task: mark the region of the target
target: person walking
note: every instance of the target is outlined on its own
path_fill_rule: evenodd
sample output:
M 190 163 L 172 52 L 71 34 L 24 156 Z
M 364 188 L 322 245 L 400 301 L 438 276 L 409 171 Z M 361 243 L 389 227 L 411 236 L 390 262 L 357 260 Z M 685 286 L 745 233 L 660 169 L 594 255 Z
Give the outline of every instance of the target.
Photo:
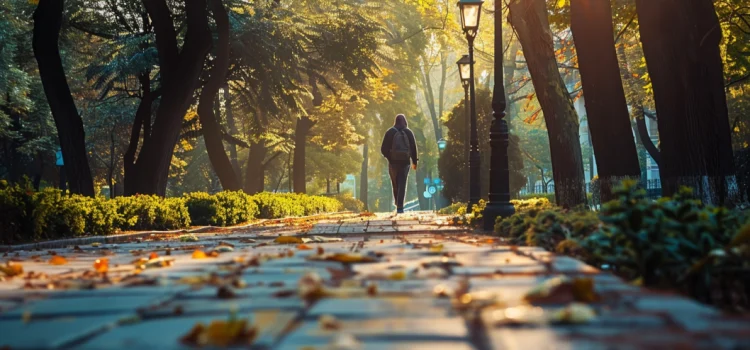
M 402 114 L 398 114 L 395 119 L 394 126 L 386 132 L 381 147 L 381 152 L 389 163 L 389 173 L 393 191 L 394 203 L 397 209 L 397 213 L 404 213 L 404 202 L 410 163 L 412 169 L 416 170 L 418 161 L 416 141 L 413 133 L 408 127 L 406 117 Z

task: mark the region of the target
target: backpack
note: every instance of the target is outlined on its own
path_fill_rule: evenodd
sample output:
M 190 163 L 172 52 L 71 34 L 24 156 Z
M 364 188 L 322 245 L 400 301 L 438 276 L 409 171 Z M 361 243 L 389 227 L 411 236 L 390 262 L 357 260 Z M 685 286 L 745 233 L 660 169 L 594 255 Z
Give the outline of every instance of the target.
M 403 161 L 408 162 L 410 158 L 410 154 L 411 150 L 409 138 L 407 134 L 404 129 L 394 129 L 397 131 L 393 137 L 392 145 L 391 146 L 390 161 L 403 162 Z

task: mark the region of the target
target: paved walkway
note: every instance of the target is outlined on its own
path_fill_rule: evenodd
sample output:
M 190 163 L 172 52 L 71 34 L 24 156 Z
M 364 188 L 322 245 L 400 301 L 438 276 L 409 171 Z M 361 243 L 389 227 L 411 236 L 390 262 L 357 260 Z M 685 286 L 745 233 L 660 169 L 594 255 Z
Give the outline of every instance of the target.
M 117 244 L 85 245 L 48 250 L 8 252 L 1 261 L 11 261 L 25 271 L 21 275 L 0 280 L 0 349 L 183 349 L 198 345 L 227 345 L 231 348 L 272 349 L 455 349 L 750 349 L 750 319 L 728 316 L 683 298 L 645 291 L 568 257 L 556 257 L 540 249 L 508 246 L 490 237 L 471 235 L 459 228 L 443 225 L 443 219 L 427 212 L 394 217 L 380 214 L 373 217 L 344 216 L 314 223 L 301 220 L 267 222 L 262 225 L 182 237 L 175 233 L 133 237 Z

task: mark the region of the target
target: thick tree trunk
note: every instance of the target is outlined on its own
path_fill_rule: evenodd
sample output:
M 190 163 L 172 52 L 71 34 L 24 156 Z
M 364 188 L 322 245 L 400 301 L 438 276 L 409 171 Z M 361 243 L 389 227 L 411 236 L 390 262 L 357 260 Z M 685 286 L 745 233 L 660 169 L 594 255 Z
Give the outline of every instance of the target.
M 368 141 L 366 138 L 363 148 L 363 160 L 361 169 L 360 182 L 359 198 L 364 204 L 364 210 L 369 210 L 368 203 L 368 187 L 369 179 L 368 181 L 369 158 L 369 152 Z
M 231 93 L 229 85 L 227 84 L 224 89 L 225 110 L 226 116 L 226 122 L 229 129 L 230 135 L 234 137 L 238 134 L 238 130 L 235 122 L 232 108 L 231 97 Z M 231 163 L 235 173 L 237 176 L 239 181 L 242 182 L 241 169 L 239 164 L 236 145 L 232 143 L 233 144 L 229 144 L 229 154 Z
M 245 179 L 245 192 L 249 194 L 256 194 L 264 191 L 265 179 L 265 166 L 264 161 L 267 155 L 268 151 L 264 140 L 257 138 L 258 140 L 251 143 L 248 156 Z
M 568 92 L 558 70 L 555 57 L 551 33 L 544 0 L 513 0 L 510 5 L 510 20 L 517 33 L 522 46 L 538 99 L 541 105 L 549 135 L 556 199 L 558 205 L 569 208 L 586 203 L 583 164 L 580 143 L 578 119 Z
M 242 189 L 240 181 L 224 148 L 221 126 L 212 106 L 217 99 L 218 90 L 226 83 L 226 77 L 229 65 L 229 24 L 227 12 L 220 0 L 210 0 L 218 33 L 218 38 L 213 66 L 209 74 L 209 78 L 201 92 L 198 113 L 202 127 L 204 140 L 210 162 L 219 179 L 224 190 L 237 191 Z
M 34 14 L 33 44 L 34 55 L 37 62 L 42 83 L 56 126 L 71 192 L 94 197 L 94 188 L 85 145 L 85 134 L 82 120 L 75 106 L 65 74 L 59 50 L 58 43 L 64 5 L 64 0 L 41 0 Z
M 128 147 L 123 157 L 124 177 L 124 187 L 126 195 L 132 195 L 137 193 L 136 190 L 135 159 L 139 144 L 141 135 L 141 129 L 143 129 L 143 136 L 144 140 L 150 137 L 150 127 L 152 108 L 154 97 L 151 88 L 150 78 L 148 73 L 144 73 L 139 76 L 142 96 L 141 101 L 136 112 L 134 121 L 131 129 L 131 133 Z
M 185 7 L 187 22 L 187 30 L 182 48 L 178 49 L 178 42 L 171 12 L 164 0 L 143 0 L 144 5 L 151 19 L 156 37 L 156 45 L 159 56 L 162 95 L 151 133 L 159 136 L 145 139 L 132 173 L 135 177 L 133 184 L 135 193 L 165 195 L 168 173 L 174 148 L 179 138 L 181 126 L 185 114 L 192 101 L 194 92 L 197 87 L 205 58 L 211 47 L 211 34 L 208 25 L 206 0 L 185 0 Z
M 306 171 L 305 167 L 306 147 L 307 136 L 315 123 L 308 116 L 302 116 L 297 120 L 294 139 L 295 144 L 293 166 L 293 182 L 294 192 L 299 193 L 306 193 Z
M 607 202 L 613 199 L 612 188 L 625 179 L 640 177 L 640 168 L 635 144 L 629 121 L 630 117 L 621 78 L 615 47 L 611 5 L 608 1 L 594 0 L 571 0 L 571 28 L 575 42 L 584 95 L 591 141 L 596 158 L 602 202 Z
M 641 40 L 653 88 L 658 119 L 661 153 L 660 173 L 663 195 L 673 195 L 682 186 L 693 187 L 705 203 L 722 203 L 736 192 L 735 172 L 723 77 L 723 67 L 719 45 L 722 37 L 721 28 L 712 0 L 693 0 L 688 6 L 681 0 L 637 0 L 636 5 L 639 19 Z

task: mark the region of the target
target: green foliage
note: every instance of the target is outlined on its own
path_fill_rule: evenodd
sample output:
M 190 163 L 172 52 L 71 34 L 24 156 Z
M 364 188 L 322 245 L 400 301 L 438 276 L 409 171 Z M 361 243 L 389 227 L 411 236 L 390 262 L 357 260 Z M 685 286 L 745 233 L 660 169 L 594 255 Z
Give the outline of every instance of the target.
M 216 196 L 213 196 L 205 192 L 192 192 L 184 195 L 188 211 L 193 224 L 198 225 L 213 225 L 217 224 L 219 202 Z
M 92 198 L 76 195 L 66 195 L 59 190 L 51 188 L 36 192 L 28 180 L 23 183 L 10 186 L 5 182 L 0 182 L 0 242 L 6 244 L 83 235 L 105 235 L 128 230 L 168 230 L 184 228 L 194 225 L 207 225 L 226 226 L 244 223 L 259 218 L 279 218 L 342 211 L 345 202 L 351 208 L 361 211 L 363 204 L 350 196 L 343 195 L 339 198 L 290 194 L 263 193 L 251 196 L 241 192 L 224 191 L 213 195 L 203 192 L 189 193 L 182 197 L 171 198 L 143 195 L 110 199 L 103 197 Z
M 216 194 L 218 208 L 217 213 L 217 218 L 223 218 L 220 220 L 216 220 L 211 224 L 222 226 L 234 225 L 250 221 L 256 218 L 259 212 L 258 206 L 252 197 L 240 191 L 224 191 Z
M 339 201 L 342 205 L 344 210 L 350 211 L 356 213 L 361 213 L 364 209 L 364 203 L 358 199 L 354 198 L 350 193 L 341 193 L 343 194 L 338 194 L 332 197 Z
M 583 246 L 590 251 L 595 262 L 610 264 L 621 274 L 632 279 L 641 279 L 645 285 L 674 287 L 678 281 L 682 281 L 686 271 L 690 270 L 714 251 L 728 246 L 737 232 L 747 220 L 747 214 L 720 207 L 706 206 L 692 196 L 692 190 L 683 187 L 673 198 L 663 198 L 657 201 L 649 201 L 643 189 L 639 189 L 635 181 L 627 181 L 614 193 L 620 198 L 605 204 L 601 214 L 603 225 L 595 234 L 583 241 Z M 708 278 L 711 271 L 705 268 L 703 278 Z

